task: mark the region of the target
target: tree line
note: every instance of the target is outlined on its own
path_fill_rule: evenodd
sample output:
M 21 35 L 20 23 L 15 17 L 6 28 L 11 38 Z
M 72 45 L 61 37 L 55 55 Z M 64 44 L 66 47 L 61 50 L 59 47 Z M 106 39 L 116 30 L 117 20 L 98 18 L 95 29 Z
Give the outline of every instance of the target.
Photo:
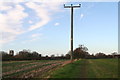
M 18 54 L 17 52 L 15 56 L 14 54 L 14 50 L 10 50 L 9 53 L 8 53 L 4 51 L 0 51 L 0 54 L 2 54 L 2 61 L 15 60 L 54 60 L 63 59 L 67 59 L 64 55 L 58 56 L 51 55 L 50 58 L 48 55 L 44 56 L 43 56 L 37 52 L 35 51 L 31 52 L 30 50 L 23 49 L 25 50 L 19 51 Z
M 78 59 L 82 58 L 89 59 L 94 59 L 107 58 L 120 58 L 120 54 L 119 54 L 116 52 L 114 52 L 110 54 L 106 55 L 106 54 L 101 52 L 94 54 L 90 54 L 86 51 L 88 51 L 88 48 L 83 45 L 79 45 L 79 47 L 75 49 L 73 53 L 74 53 L 73 56 L 74 59 Z M 69 52 L 68 54 L 70 54 Z
M 14 54 L 14 50 L 10 50 L 9 53 L 2 51 L 0 51 L 0 54 L 2 54 L 2 59 L 3 61 L 14 60 L 53 60 L 66 59 L 70 59 L 71 55 L 71 51 L 69 51 L 66 55 L 56 56 L 55 55 L 47 56 L 49 55 L 43 56 L 37 52 L 35 51 L 31 52 L 30 50 L 23 49 L 25 50 L 19 51 L 15 56 Z M 108 58 L 120 58 L 120 54 L 119 56 L 117 52 L 110 53 L 112 54 L 106 55 L 106 54 L 101 52 L 94 54 L 89 54 L 88 49 L 88 48 L 82 45 L 78 45 L 80 46 L 74 50 L 73 53 L 73 58 L 76 59 L 82 59 L 80 58 L 89 59 L 93 59 Z

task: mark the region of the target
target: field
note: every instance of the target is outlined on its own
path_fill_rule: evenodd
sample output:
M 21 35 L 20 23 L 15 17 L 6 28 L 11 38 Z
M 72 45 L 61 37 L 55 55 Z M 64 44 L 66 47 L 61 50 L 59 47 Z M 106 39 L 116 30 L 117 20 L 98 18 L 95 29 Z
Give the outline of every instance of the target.
M 6 61 L 2 63 L 2 73 L 3 71 L 2 77 L 5 78 L 38 78 L 49 77 L 53 79 L 54 78 L 117 78 L 118 76 L 118 59 L 80 59 L 82 60 L 75 61 L 71 63 L 67 60 L 41 60 L 25 61 Z
M 118 60 L 116 59 L 84 59 L 68 64 L 65 66 L 51 73 L 51 78 L 118 78 Z
M 6 63 L 6 61 L 2 63 L 2 77 L 5 78 L 34 78 L 32 77 L 37 78 L 42 78 L 42 75 L 49 71 L 50 70 L 67 62 L 66 60 L 36 60 L 32 61 L 7 61 Z

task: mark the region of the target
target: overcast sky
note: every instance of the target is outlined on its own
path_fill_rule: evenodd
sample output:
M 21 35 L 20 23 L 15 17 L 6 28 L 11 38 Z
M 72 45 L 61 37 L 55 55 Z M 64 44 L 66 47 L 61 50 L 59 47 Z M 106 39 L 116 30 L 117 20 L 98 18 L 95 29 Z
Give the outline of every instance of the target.
M 15 50 L 15 52 L 17 52 L 24 49 L 29 49 L 32 51 L 36 51 L 42 54 L 43 55 L 49 55 L 53 54 L 57 55 L 66 54 L 70 49 L 70 9 L 66 9 L 63 5 L 64 3 L 68 5 L 72 3 L 72 4 L 76 5 L 81 4 L 81 8 L 74 9 L 74 49 L 78 47 L 79 44 L 81 44 L 87 47 L 88 47 L 89 51 L 87 52 L 92 53 L 103 52 L 107 54 L 118 51 L 118 3 L 116 2 L 50 2 L 52 3 L 46 2 L 14 2 L 16 3 L 10 2 L 0 2 L 0 34 L 2 37 L 2 39 L 0 39 L 0 44 L 2 44 L 1 50 L 9 52 L 8 51 L 11 49 Z

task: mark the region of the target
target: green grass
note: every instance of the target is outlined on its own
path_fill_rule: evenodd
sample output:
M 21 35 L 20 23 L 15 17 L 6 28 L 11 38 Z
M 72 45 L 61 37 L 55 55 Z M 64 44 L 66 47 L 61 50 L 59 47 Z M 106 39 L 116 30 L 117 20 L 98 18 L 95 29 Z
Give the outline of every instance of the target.
M 53 78 L 79 78 L 81 73 L 80 69 L 81 71 L 83 67 L 78 65 L 84 65 L 85 60 L 80 60 L 82 61 L 78 61 L 68 64 L 61 68 L 53 72 L 52 77 Z
M 93 72 L 95 75 L 94 76 L 90 76 L 88 73 L 88 77 L 92 78 L 96 78 L 94 77 L 99 78 L 117 78 L 118 76 L 118 60 L 116 59 L 98 59 L 94 60 L 89 60 L 89 64 L 88 69 L 89 67 L 88 72 L 91 72 L 89 71 Z
M 51 73 L 51 78 L 118 78 L 118 59 L 85 59 L 87 60 L 83 59 L 69 64 L 68 64 L 61 68 L 56 70 L 57 71 L 53 71 L 52 75 Z

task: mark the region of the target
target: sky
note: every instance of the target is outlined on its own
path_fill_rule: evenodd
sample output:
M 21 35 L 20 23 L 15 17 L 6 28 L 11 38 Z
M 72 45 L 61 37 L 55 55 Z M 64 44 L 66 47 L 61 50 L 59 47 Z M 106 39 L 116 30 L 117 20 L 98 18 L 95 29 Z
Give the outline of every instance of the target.
M 63 4 L 69 5 L 71 4 L 76 5 L 81 4 L 81 8 L 74 9 L 74 49 L 78 47 L 81 44 L 87 47 L 90 54 L 94 54 L 100 52 L 104 52 L 102 53 L 109 54 L 114 52 L 118 52 L 118 3 L 116 2 L 50 2 L 0 2 L 0 32 L 1 40 L 0 38 L 1 49 L 0 51 L 5 51 L 7 52 L 12 49 L 16 53 L 24 49 L 28 49 L 32 51 L 36 51 L 43 55 L 50 55 L 54 54 L 55 55 L 59 55 L 64 54 L 64 55 L 70 51 L 70 22 L 70 9 L 68 8 L 64 8 Z

